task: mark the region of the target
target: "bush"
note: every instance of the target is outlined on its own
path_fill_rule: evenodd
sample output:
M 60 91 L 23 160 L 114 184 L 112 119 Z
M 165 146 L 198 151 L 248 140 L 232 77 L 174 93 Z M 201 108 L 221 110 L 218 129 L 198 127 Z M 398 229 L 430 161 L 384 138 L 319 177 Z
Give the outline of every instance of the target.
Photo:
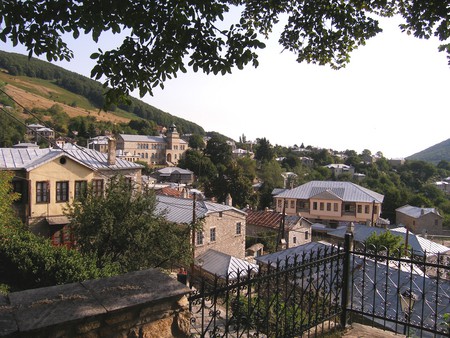
M 79 252 L 63 247 L 56 247 L 52 246 L 49 240 L 36 236 L 25 229 L 14 227 L 0 227 L 0 282 L 10 286 L 12 291 L 70 283 L 110 276 L 116 274 L 118 270 L 113 266 L 109 265 L 102 269 L 97 268 L 95 260 L 90 257 L 83 256 Z

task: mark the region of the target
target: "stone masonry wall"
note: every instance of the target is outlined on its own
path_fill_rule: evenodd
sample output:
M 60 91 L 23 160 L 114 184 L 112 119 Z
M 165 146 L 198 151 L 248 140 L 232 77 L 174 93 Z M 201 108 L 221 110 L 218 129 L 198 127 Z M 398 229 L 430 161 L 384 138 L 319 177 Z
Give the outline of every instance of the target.
M 150 337 L 154 338 L 177 337 L 189 337 L 190 314 L 186 295 L 191 291 L 184 285 L 155 269 L 150 269 L 114 277 L 11 293 L 0 297 L 0 337 L 16 338 L 21 337 L 93 337 Z

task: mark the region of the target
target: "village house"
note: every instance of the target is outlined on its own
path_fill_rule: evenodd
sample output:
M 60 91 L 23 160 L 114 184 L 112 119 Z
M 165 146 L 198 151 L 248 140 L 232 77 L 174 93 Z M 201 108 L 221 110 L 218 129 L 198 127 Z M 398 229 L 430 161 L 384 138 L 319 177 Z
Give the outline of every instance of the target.
M 188 144 L 185 140 L 181 139 L 175 125 L 172 125 L 166 133 L 166 135 L 156 136 L 141 135 L 119 134 L 117 137 L 117 149 L 120 153 L 119 157 L 124 156 L 128 157 L 133 156 L 137 156 L 139 160 L 145 162 L 150 165 L 164 165 L 175 166 L 181 158 L 183 158 L 185 153 L 188 148 Z
M 289 248 L 311 242 L 311 223 L 303 217 L 296 215 L 285 215 L 283 223 L 283 215 L 278 212 L 270 210 L 246 210 L 247 214 L 246 223 L 246 236 L 250 238 L 256 238 L 262 236 L 272 235 L 276 239 L 282 241 L 280 247 Z
M 192 184 L 194 180 L 194 174 L 191 170 L 184 169 L 177 167 L 166 167 L 156 171 L 157 178 L 158 182 L 171 182 L 181 184 Z
M 396 224 L 402 224 L 412 232 L 425 235 L 426 234 L 434 234 L 432 235 L 442 234 L 443 227 L 443 217 L 436 208 L 426 208 L 406 205 L 396 209 Z
M 276 211 L 283 212 L 288 215 L 299 215 L 314 223 L 320 223 L 334 227 L 342 222 L 347 223 L 352 222 L 359 223 L 363 223 L 375 225 L 379 219 L 381 214 L 381 208 L 384 197 L 383 195 L 350 182 L 334 181 L 312 181 L 295 188 L 282 191 L 274 196 Z
M 42 139 L 48 140 L 50 139 L 54 139 L 55 137 L 55 133 L 53 129 L 44 126 L 40 124 L 31 124 L 27 125 L 27 137 L 29 141 L 38 142 Z
M 156 207 L 157 212 L 164 216 L 168 221 L 187 226 L 192 225 L 194 213 L 196 220 L 201 220 L 202 228 L 196 231 L 194 241 L 194 257 L 201 255 L 210 249 L 241 259 L 245 258 L 246 213 L 243 211 L 231 206 L 231 203 L 225 204 L 220 204 L 202 200 L 195 200 L 195 210 L 194 207 L 194 199 L 179 198 L 170 196 L 158 195 L 156 197 L 157 202 Z
M 337 177 L 343 174 L 347 174 L 348 173 L 352 178 L 355 173 L 355 168 L 351 166 L 344 164 L 329 164 L 325 166 L 325 167 L 331 170 L 333 176 Z
M 110 139 L 110 151 L 106 154 L 92 150 L 75 146 L 54 149 L 50 148 L 41 149 L 37 148 L 0 148 L 0 170 L 6 170 L 14 173 L 14 177 L 12 182 L 14 191 L 20 193 L 20 199 L 14 203 L 14 207 L 23 221 L 35 233 L 52 239 L 55 245 L 63 244 L 70 245 L 69 233 L 65 227 L 69 222 L 63 211 L 67 204 L 71 202 L 86 191 L 87 185 L 91 184 L 96 193 L 102 194 L 108 179 L 115 175 L 123 175 L 140 187 L 141 181 L 141 165 L 117 159 L 116 160 L 114 146 L 115 141 Z

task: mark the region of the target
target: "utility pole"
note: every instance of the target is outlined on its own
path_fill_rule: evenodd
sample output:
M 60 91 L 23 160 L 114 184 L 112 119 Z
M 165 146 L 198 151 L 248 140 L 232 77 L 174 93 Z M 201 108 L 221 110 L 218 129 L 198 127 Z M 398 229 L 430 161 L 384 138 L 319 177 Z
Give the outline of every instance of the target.
M 283 199 L 283 204 L 282 219 L 281 219 L 279 232 L 276 245 L 276 251 L 278 251 L 279 245 L 284 238 L 285 230 L 285 217 L 286 201 L 287 200 Z
M 191 226 L 192 230 L 191 236 L 192 254 L 191 271 L 190 282 L 189 284 L 192 289 L 192 285 L 194 273 L 195 251 L 195 242 L 196 244 L 195 237 L 196 231 L 195 227 L 196 221 L 196 194 L 194 191 L 193 196 L 193 211 L 192 222 Z

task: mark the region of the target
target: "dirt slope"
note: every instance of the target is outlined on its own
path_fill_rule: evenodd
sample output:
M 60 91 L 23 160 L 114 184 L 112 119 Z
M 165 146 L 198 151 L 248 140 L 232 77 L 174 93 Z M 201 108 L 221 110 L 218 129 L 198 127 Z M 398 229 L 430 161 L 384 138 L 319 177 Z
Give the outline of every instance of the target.
M 28 92 L 9 83 L 5 87 L 5 92 L 12 97 L 22 106 L 30 110 L 33 108 L 49 108 L 55 104 L 59 104 L 70 117 L 83 116 L 95 116 L 98 121 L 110 121 L 115 123 L 122 122 L 128 123 L 131 119 L 117 116 L 111 113 L 107 113 L 103 111 L 95 110 L 88 110 L 81 108 L 74 107 Z M 42 95 L 47 95 L 51 91 L 47 88 L 38 86 L 37 84 L 33 86 L 44 94 Z M 23 118 L 30 117 L 24 114 Z

